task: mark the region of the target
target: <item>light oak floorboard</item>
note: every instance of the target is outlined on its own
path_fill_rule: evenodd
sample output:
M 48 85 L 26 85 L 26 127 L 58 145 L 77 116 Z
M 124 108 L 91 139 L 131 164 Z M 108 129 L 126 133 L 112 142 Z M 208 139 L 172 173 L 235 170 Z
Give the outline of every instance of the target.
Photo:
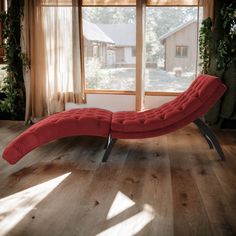
M 101 162 L 104 151 L 105 139 L 94 137 L 72 137 L 60 139 L 33 150 L 15 165 L 10 165 L 0 158 L 0 224 L 8 220 L 6 225 L 0 229 L 0 236 L 5 235 L 16 236 L 20 235 L 29 236 L 65 235 L 88 236 L 102 235 L 121 236 L 135 235 L 140 236 L 175 236 L 194 235 L 198 236 L 227 235 L 236 235 L 236 131 L 222 131 L 217 134 L 226 156 L 226 161 L 221 162 L 215 150 L 210 150 L 205 140 L 194 125 L 190 125 L 185 128 L 164 136 L 140 140 L 118 140 L 114 147 L 106 164 Z M 0 155 L 11 140 L 27 128 L 23 122 L 0 121 Z M 29 190 L 39 191 L 38 195 L 29 196 Z M 53 185 L 52 182 L 61 179 L 58 183 Z M 8 207 L 10 197 L 14 198 Z M 12 204 L 16 204 L 15 208 L 11 208 Z M 36 189 L 43 185 L 40 191 Z M 24 195 L 19 195 L 23 191 Z M 9 227 L 6 231 L 5 226 Z

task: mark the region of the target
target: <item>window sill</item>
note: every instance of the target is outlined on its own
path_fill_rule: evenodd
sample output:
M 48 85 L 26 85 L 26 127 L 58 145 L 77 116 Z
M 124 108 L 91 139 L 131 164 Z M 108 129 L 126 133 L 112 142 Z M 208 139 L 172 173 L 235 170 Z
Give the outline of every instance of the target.
M 136 92 L 134 91 L 126 91 L 110 90 L 96 90 L 86 89 L 85 92 L 85 94 L 104 94 L 121 95 L 136 95 Z M 177 96 L 182 92 L 166 92 L 150 91 L 146 91 L 145 94 L 147 96 Z
M 136 92 L 134 91 L 127 91 L 111 90 L 100 90 L 92 89 L 94 90 L 88 89 L 86 89 L 85 92 L 85 94 L 106 94 L 121 95 L 136 95 Z
M 146 91 L 145 94 L 145 96 L 178 96 L 178 95 L 182 93 L 180 92 L 162 92 L 158 91 L 160 92 L 156 91 Z

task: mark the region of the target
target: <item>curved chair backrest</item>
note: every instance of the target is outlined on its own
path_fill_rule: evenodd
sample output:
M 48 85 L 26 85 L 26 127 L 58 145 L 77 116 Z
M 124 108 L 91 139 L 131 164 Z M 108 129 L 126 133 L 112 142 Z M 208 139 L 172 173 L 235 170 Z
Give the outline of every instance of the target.
M 192 122 L 203 115 L 216 103 L 226 90 L 226 86 L 222 83 L 220 79 L 214 76 L 206 75 L 199 75 L 185 92 L 181 93 L 176 99 L 164 104 L 160 107 L 141 112 L 117 112 L 113 114 L 111 129 L 112 129 L 112 136 L 116 138 L 141 138 L 159 135 L 170 132 L 186 125 Z

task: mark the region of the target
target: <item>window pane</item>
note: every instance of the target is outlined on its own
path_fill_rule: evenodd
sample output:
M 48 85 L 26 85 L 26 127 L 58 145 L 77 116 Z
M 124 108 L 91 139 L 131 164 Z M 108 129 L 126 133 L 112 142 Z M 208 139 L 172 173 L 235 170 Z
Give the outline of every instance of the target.
M 159 8 L 155 7 L 147 7 L 146 14 L 146 60 L 145 87 L 146 91 L 180 92 L 185 90 L 190 84 L 195 77 L 196 73 L 198 41 L 197 37 L 198 25 L 197 19 L 198 13 L 197 7 L 163 7 Z
M 188 47 L 189 46 L 176 46 L 176 57 L 187 57 Z
M 121 8 L 123 7 L 83 7 L 82 11 L 83 15 L 83 25 L 84 47 L 85 76 L 86 84 L 86 89 L 124 90 L 127 91 L 131 91 L 135 90 L 135 73 L 136 57 L 135 53 L 136 47 L 135 8 L 131 7 Z

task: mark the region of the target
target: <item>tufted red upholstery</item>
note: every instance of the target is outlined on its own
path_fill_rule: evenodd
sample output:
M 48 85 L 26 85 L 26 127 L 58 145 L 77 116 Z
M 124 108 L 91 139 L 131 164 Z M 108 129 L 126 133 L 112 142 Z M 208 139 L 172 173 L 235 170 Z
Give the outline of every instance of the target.
M 9 144 L 3 152 L 3 156 L 9 163 L 14 164 L 30 151 L 41 145 L 62 137 L 70 136 L 87 135 L 107 137 L 110 135 L 114 138 L 146 138 L 165 134 L 171 132 L 180 128 L 199 118 L 209 110 L 225 92 L 226 88 L 219 79 L 213 76 L 205 75 L 200 75 L 185 92 L 181 94 L 174 100 L 163 105 L 158 108 L 153 109 L 142 112 L 117 112 L 113 113 L 110 111 L 94 108 L 75 109 L 55 114 L 45 119 L 34 125 L 24 132 Z
M 3 158 L 7 160 L 9 163 L 14 164 L 26 154 L 37 147 L 41 145 L 49 142 L 56 139 L 68 136 L 89 135 L 95 136 L 108 137 L 110 130 L 110 125 L 112 114 L 112 112 L 106 110 L 94 108 L 87 108 L 83 109 L 73 109 L 68 111 L 57 113 L 48 117 L 32 126 L 24 132 L 8 145 L 3 154 Z
M 225 86 L 220 86 L 208 100 L 198 109 L 188 116 L 185 117 L 177 122 L 165 127 L 158 129 L 149 131 L 141 132 L 126 132 L 112 131 L 112 137 L 118 139 L 118 138 L 127 139 L 148 138 L 158 136 L 172 132 L 187 125 L 203 115 L 215 104 L 217 100 L 221 97 L 225 90 Z
M 112 121 L 111 129 L 113 134 L 112 137 L 117 137 L 117 132 L 119 137 L 125 138 L 127 136 L 126 134 L 134 133 L 137 135 L 128 135 L 128 137 L 134 136 L 135 138 L 139 137 L 143 137 L 144 133 L 152 132 L 157 130 L 161 130 L 165 131 L 165 127 L 169 129 L 173 126 L 178 127 L 177 123 L 189 123 L 193 121 L 202 115 L 209 110 L 212 105 L 221 97 L 224 92 L 226 88 L 225 87 L 218 78 L 212 76 L 206 75 L 200 75 L 185 92 L 181 93 L 177 98 L 163 105 L 158 108 L 153 109 L 142 112 L 117 112 L 113 114 Z M 207 105 L 207 109 L 205 109 L 205 105 Z

